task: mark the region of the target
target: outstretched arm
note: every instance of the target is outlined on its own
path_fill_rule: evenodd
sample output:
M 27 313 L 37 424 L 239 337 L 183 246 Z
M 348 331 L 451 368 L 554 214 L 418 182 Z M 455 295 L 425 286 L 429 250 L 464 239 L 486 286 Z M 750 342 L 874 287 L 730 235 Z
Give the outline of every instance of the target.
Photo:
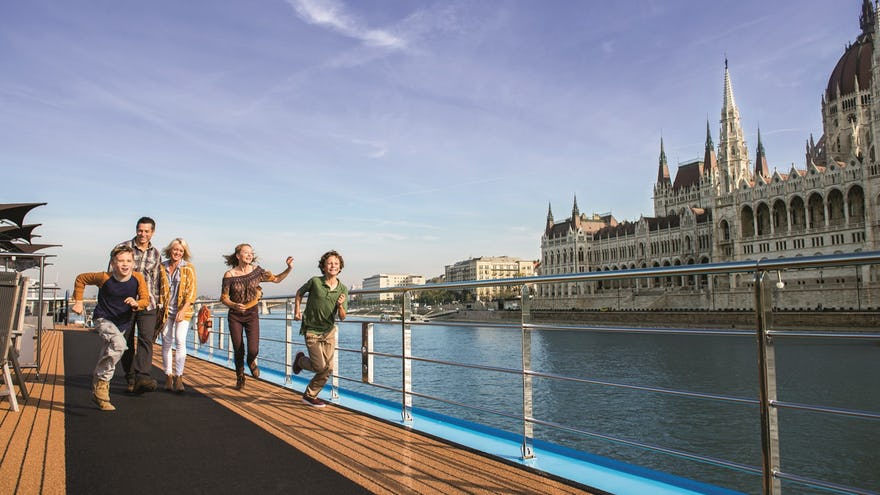
M 274 275 L 272 279 L 268 280 L 275 283 L 279 283 L 285 279 L 292 271 L 293 267 L 294 257 L 288 256 L 286 260 L 287 268 L 283 271 L 276 275 Z
M 77 314 L 82 314 L 83 310 L 83 303 L 82 301 L 85 288 L 88 285 L 94 285 L 100 287 L 109 279 L 109 273 L 105 272 L 93 272 L 89 273 L 82 273 L 75 278 L 74 292 L 72 297 L 73 305 L 70 310 Z

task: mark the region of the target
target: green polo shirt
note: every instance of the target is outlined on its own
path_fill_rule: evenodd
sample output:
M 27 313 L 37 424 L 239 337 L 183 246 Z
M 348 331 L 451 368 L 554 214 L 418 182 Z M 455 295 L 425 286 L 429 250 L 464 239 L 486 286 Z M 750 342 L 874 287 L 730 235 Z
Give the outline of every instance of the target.
M 301 296 L 308 294 L 305 310 L 303 312 L 302 324 L 299 333 L 304 336 L 306 332 L 319 333 L 326 333 L 334 328 L 336 316 L 336 304 L 341 293 L 346 295 L 343 305 L 347 312 L 348 304 L 348 288 L 339 280 L 335 289 L 330 289 L 323 276 L 316 276 L 308 280 L 296 293 Z

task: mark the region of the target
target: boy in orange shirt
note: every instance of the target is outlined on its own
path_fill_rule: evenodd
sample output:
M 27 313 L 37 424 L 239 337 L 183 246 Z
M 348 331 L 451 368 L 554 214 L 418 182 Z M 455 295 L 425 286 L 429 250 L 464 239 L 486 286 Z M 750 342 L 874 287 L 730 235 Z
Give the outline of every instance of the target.
M 76 278 L 73 297 L 74 303 L 71 309 L 74 313 L 82 314 L 83 310 L 82 296 L 86 285 L 93 285 L 99 287 L 97 302 L 93 315 L 95 330 L 102 338 L 103 344 L 96 368 L 93 382 L 92 399 L 102 411 L 112 411 L 116 408 L 110 403 L 109 384 L 114 374 L 116 365 L 127 348 L 125 334 L 131 331 L 135 311 L 145 309 L 150 303 L 148 287 L 143 276 L 134 270 L 133 248 L 122 244 L 111 251 L 110 272 L 95 272 L 79 274 Z

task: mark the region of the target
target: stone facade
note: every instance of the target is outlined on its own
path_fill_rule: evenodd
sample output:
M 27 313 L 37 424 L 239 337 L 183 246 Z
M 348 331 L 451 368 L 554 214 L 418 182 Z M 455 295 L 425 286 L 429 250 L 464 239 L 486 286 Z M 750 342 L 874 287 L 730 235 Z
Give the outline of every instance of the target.
M 414 285 L 424 285 L 426 282 L 425 277 L 421 275 L 405 274 L 390 274 L 380 273 L 364 279 L 362 283 L 364 289 L 380 289 L 390 287 L 394 287 Z M 362 294 L 361 297 L 365 300 L 392 301 L 395 297 L 395 293 L 380 293 Z
M 609 214 L 587 216 L 580 212 L 575 198 L 570 218 L 556 223 L 550 207 L 541 243 L 540 274 L 546 275 L 845 253 L 877 250 L 880 239 L 880 162 L 876 146 L 880 141 L 880 19 L 876 5 L 864 0 L 859 18 L 862 33 L 847 49 L 832 72 L 822 99 L 823 136 L 816 142 L 811 135 L 806 141 L 804 167 L 770 172 L 759 128 L 753 162 L 745 140 L 726 60 L 724 69 L 723 96 L 717 148 L 707 121 L 704 159 L 681 164 L 672 181 L 661 138 L 657 180 L 654 186 L 654 213 L 634 221 L 619 222 Z M 751 307 L 751 275 L 721 276 L 706 275 L 587 283 L 539 284 L 534 307 L 550 309 L 661 309 L 670 308 L 735 309 Z M 845 308 L 864 309 L 880 307 L 877 297 L 877 274 L 873 267 L 843 268 L 785 273 L 786 288 L 774 295 L 774 304 L 783 309 Z
M 524 260 L 516 257 L 501 256 L 497 257 L 481 257 L 460 261 L 445 267 L 445 282 L 453 282 L 513 278 L 533 276 L 535 273 L 534 269 L 536 262 L 532 260 Z M 475 290 L 475 296 L 478 301 L 489 301 L 513 295 L 518 295 L 518 291 L 513 293 L 509 287 L 480 287 Z

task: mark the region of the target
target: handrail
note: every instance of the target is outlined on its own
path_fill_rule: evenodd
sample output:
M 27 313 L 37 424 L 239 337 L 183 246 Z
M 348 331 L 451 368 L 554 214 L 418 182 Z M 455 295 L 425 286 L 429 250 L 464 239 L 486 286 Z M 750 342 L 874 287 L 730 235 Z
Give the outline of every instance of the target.
M 360 320 L 350 312 L 349 322 L 362 324 L 362 347 L 358 349 L 339 347 L 338 353 L 362 354 L 364 366 L 362 377 L 338 376 L 338 367 L 334 366 L 332 394 L 335 398 L 338 380 L 364 383 L 375 388 L 401 394 L 401 417 L 404 422 L 412 421 L 412 397 L 418 397 L 520 421 L 523 429 L 522 455 L 524 459 L 533 458 L 532 425 L 540 425 L 740 471 L 762 475 L 764 494 L 782 493 L 782 480 L 814 488 L 855 493 L 873 493 L 868 491 L 782 471 L 780 467 L 779 408 L 867 420 L 880 420 L 880 412 L 781 401 L 776 398 L 775 338 L 794 338 L 861 340 L 880 340 L 879 332 L 833 332 L 771 329 L 773 311 L 769 303 L 767 273 L 782 270 L 880 264 L 880 252 L 871 252 L 824 256 L 649 268 L 526 277 L 480 281 L 455 282 L 425 285 L 351 290 L 354 297 L 366 294 L 395 293 L 403 296 L 398 304 L 401 320 L 387 323 L 400 326 L 402 347 L 399 354 L 374 351 L 371 343 L 374 320 Z M 697 400 L 711 400 L 759 407 L 761 425 L 762 465 L 755 466 L 586 430 L 533 417 L 531 381 L 534 377 L 608 387 L 636 390 Z M 755 337 L 757 346 L 759 389 L 759 398 L 740 397 L 545 373 L 531 369 L 531 336 L 534 332 L 572 330 L 605 333 L 730 337 Z M 755 328 L 751 330 L 683 328 L 648 328 L 628 326 L 562 325 L 531 322 L 529 288 L 539 283 L 581 282 L 703 274 L 728 274 L 732 273 L 753 273 Z M 518 323 L 472 322 L 443 321 L 442 326 L 505 328 L 521 330 L 523 359 L 521 368 L 501 367 L 451 361 L 411 354 L 411 327 L 441 325 L 433 322 L 410 321 L 408 316 L 412 310 L 412 294 L 427 290 L 445 289 L 456 290 L 491 286 L 515 286 L 521 289 L 522 322 Z M 482 371 L 521 375 L 523 380 L 523 413 L 519 415 L 434 396 L 413 390 L 412 365 L 415 361 Z M 391 386 L 372 381 L 372 357 L 399 359 L 403 365 L 400 386 Z M 292 342 L 289 296 L 264 297 L 268 301 L 285 301 L 285 317 L 287 324 L 286 346 L 285 375 L 290 378 L 292 366 L 290 359 Z M 223 325 L 221 321 L 219 343 L 223 349 Z

